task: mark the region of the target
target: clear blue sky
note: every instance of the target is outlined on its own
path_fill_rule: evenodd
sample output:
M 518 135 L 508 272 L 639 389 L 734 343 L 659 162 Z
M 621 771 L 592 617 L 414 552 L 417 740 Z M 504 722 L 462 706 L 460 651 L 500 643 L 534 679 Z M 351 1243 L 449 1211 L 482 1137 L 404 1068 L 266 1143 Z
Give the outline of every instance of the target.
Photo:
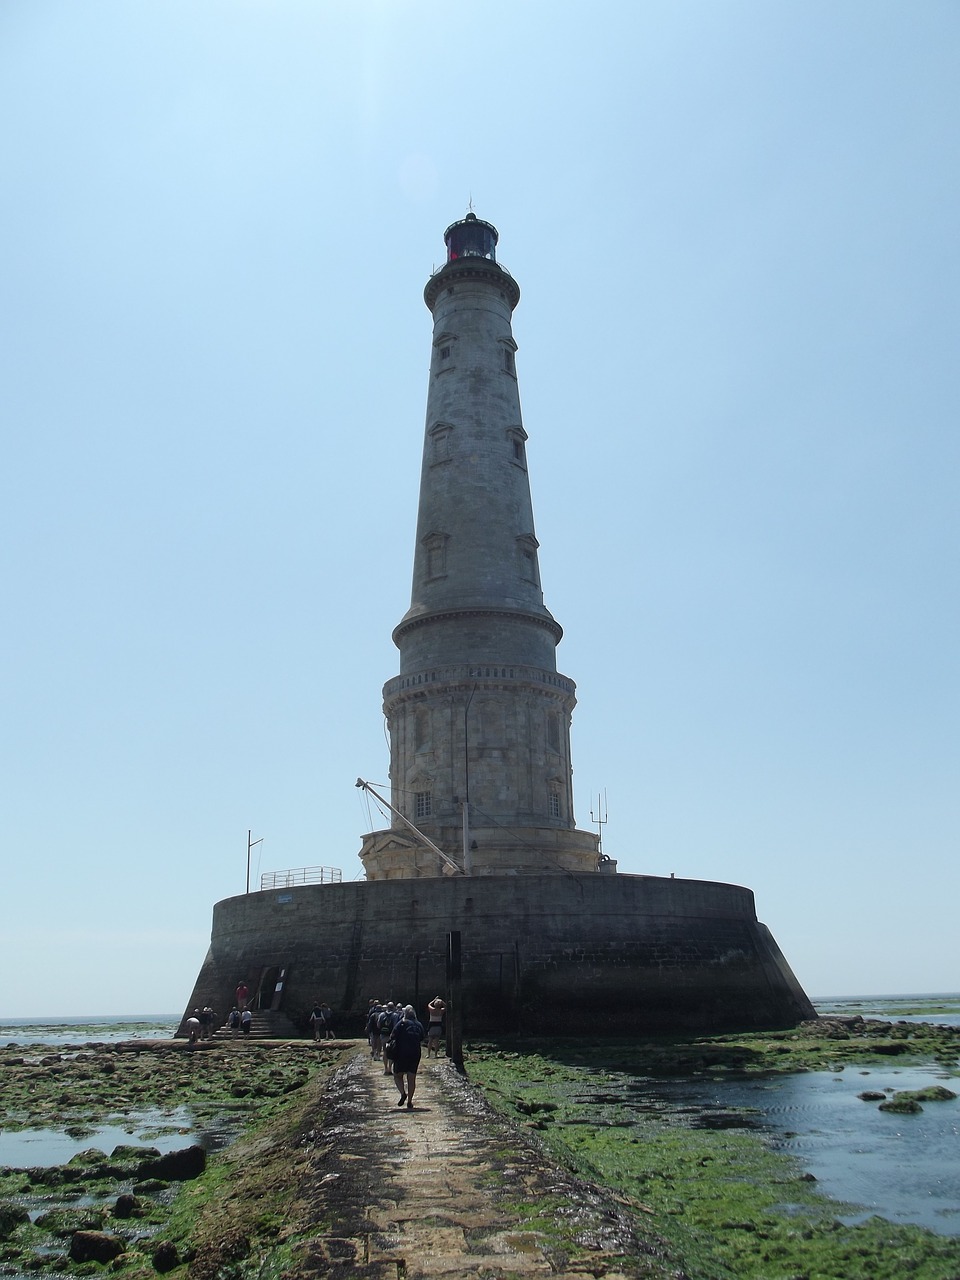
M 0 9 L 0 421 L 3 429 L 2 834 L 4 853 L 0 1016 L 180 1011 L 208 946 L 212 903 L 244 890 L 247 831 L 260 838 L 253 872 L 324 863 L 358 879 L 360 835 L 372 826 L 354 779 L 387 780 L 380 688 L 398 669 L 390 632 L 408 607 L 431 324 L 421 288 L 443 255 L 442 230 L 473 206 L 501 230 L 500 257 L 523 289 L 514 325 L 546 603 L 566 630 L 558 666 L 579 684 L 572 745 L 579 826 L 606 789 L 605 848 L 625 871 L 743 883 L 811 995 L 957 990 L 958 788 L 958 409 L 960 8 L 954 0 L 548 4 L 287 0 L 5 0 Z

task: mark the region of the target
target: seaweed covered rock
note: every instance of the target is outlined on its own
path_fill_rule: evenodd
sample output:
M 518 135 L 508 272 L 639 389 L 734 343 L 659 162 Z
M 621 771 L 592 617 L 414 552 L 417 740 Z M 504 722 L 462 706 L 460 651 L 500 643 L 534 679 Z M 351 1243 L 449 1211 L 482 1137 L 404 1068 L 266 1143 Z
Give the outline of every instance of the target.
M 140 1180 L 155 1178 L 171 1181 L 185 1181 L 201 1176 L 206 1166 L 206 1151 L 198 1143 L 189 1147 L 141 1162 L 137 1170 L 137 1176 Z
M 77 1231 L 72 1236 L 70 1246 L 70 1257 L 75 1263 L 89 1262 L 108 1263 L 125 1251 L 124 1243 L 119 1238 L 100 1231 Z
M 73 1207 L 69 1206 L 59 1206 L 39 1215 L 36 1220 L 37 1226 L 59 1238 L 65 1238 L 79 1231 L 99 1231 L 103 1226 L 104 1211 L 96 1206 Z
M 164 1274 L 175 1269 L 180 1263 L 180 1258 L 176 1245 L 169 1241 L 162 1241 L 155 1246 L 152 1255 L 152 1262 L 155 1270 L 160 1274 Z
M 0 1203 L 0 1240 L 6 1240 L 14 1233 L 19 1226 L 29 1221 L 29 1213 L 21 1206 L 9 1203 Z
M 914 1099 L 898 1094 L 880 1104 L 878 1110 L 898 1114 L 919 1114 L 923 1109 L 919 1102 Z

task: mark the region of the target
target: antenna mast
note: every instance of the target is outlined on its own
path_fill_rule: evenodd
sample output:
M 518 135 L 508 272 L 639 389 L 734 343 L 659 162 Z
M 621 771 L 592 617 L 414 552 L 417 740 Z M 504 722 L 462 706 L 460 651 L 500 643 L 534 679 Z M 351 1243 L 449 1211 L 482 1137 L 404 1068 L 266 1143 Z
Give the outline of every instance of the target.
M 603 859 L 602 845 L 602 827 L 608 823 L 606 789 L 604 788 L 601 807 L 601 798 L 599 792 L 597 799 L 597 811 L 596 815 L 591 807 L 590 814 L 591 822 L 595 823 L 598 828 L 598 855 L 601 860 Z

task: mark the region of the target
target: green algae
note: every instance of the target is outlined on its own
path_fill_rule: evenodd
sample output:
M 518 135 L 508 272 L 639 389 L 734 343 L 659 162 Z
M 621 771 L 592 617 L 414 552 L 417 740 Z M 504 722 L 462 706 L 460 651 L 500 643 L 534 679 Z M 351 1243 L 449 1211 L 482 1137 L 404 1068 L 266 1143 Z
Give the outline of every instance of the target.
M 69 1128 L 80 1138 L 99 1127 L 148 1108 L 156 1119 L 188 1108 L 199 1127 L 216 1127 L 225 1116 L 250 1128 L 270 1126 L 311 1079 L 326 1072 L 339 1055 L 321 1059 L 297 1043 L 262 1048 L 230 1043 L 193 1050 L 172 1041 L 169 1045 L 104 1045 L 84 1054 L 32 1054 L 19 1048 L 0 1049 L 0 1102 L 12 1118 L 3 1125 L 6 1130 Z M 163 1180 L 133 1181 L 143 1160 L 160 1152 L 142 1145 L 120 1144 L 108 1155 L 95 1147 L 79 1152 L 64 1164 L 30 1169 L 0 1168 L 0 1271 L 78 1276 L 101 1274 L 103 1268 L 97 1263 L 74 1263 L 69 1256 L 69 1238 L 79 1229 L 101 1229 L 123 1240 L 126 1250 L 108 1266 L 130 1280 L 158 1274 L 153 1251 L 171 1235 L 179 1264 L 191 1254 L 190 1239 L 200 1217 L 236 1176 L 225 1156 L 211 1158 L 199 1178 L 169 1187 Z M 270 1212 L 261 1207 L 251 1215 L 251 1231 L 275 1235 L 284 1204 L 279 1194 Z M 154 1124 L 149 1132 L 185 1132 L 184 1146 L 195 1140 L 177 1125 Z M 239 1104 L 232 1090 L 243 1080 L 249 1097 Z M 122 1194 L 128 1199 L 122 1214 L 118 1203 Z
M 771 1150 L 758 1133 L 697 1128 L 669 1106 L 625 1106 L 623 1085 L 638 1076 L 682 1074 L 736 1074 L 858 1065 L 888 1059 L 887 1044 L 904 1044 L 903 1059 L 930 1060 L 932 1048 L 955 1064 L 960 1034 L 891 1036 L 888 1026 L 857 1028 L 815 1026 L 790 1032 L 595 1045 L 538 1041 L 521 1053 L 512 1042 L 470 1046 L 468 1072 L 495 1106 L 535 1132 L 551 1154 L 589 1179 L 614 1189 L 651 1218 L 692 1280 L 900 1280 L 907 1274 L 923 1280 L 956 1280 L 960 1273 L 960 1241 L 915 1227 L 895 1225 L 877 1217 L 851 1224 L 840 1220 L 857 1209 L 826 1198 L 793 1158 Z

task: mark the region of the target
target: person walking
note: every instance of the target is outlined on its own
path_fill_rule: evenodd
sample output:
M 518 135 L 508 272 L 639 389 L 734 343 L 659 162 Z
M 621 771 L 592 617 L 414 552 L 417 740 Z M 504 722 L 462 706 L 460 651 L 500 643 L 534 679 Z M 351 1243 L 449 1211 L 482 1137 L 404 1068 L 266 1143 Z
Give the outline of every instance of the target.
M 249 989 L 245 980 L 241 980 L 235 991 L 235 998 L 236 1004 L 241 1012 L 246 1009 L 249 997 Z
M 320 1006 L 323 1018 L 323 1025 L 326 1039 L 335 1039 L 336 1035 L 332 1025 L 333 1012 L 331 1007 L 323 1002 Z
M 413 1109 L 413 1101 L 416 1085 L 416 1077 L 421 1057 L 421 1047 L 424 1037 L 423 1025 L 417 1019 L 413 1006 L 407 1005 L 403 1009 L 401 1018 L 395 1026 L 391 1037 L 393 1044 L 391 1055 L 394 1080 L 400 1095 L 397 1107 L 406 1104 L 407 1109 Z
M 384 1009 L 377 999 L 372 999 L 369 1004 L 365 1028 L 370 1048 L 371 1056 L 375 1061 L 381 1057 L 381 1041 L 379 1029 L 379 1018 Z
M 314 1042 L 319 1042 L 322 1037 L 322 1030 L 324 1023 L 324 1017 L 322 1007 L 319 1002 L 315 1002 L 309 1018 L 309 1021 L 313 1029 L 313 1036 Z
M 388 1001 L 386 1007 L 377 1022 L 381 1040 L 385 1075 L 391 1074 L 391 1062 L 389 1054 L 392 1043 L 392 1034 L 394 1027 L 400 1016 L 396 1006 L 393 1001 Z

